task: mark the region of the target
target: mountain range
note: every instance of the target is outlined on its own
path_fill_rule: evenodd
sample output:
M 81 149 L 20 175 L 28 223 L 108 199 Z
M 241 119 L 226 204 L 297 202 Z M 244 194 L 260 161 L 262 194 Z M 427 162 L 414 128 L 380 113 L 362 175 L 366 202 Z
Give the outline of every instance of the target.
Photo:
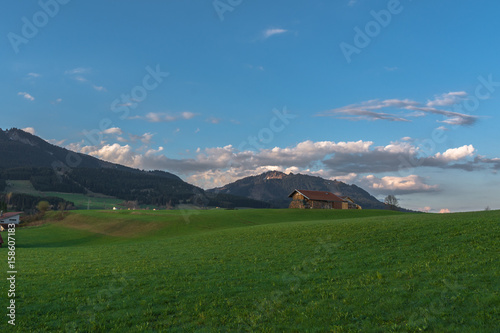
M 171 207 L 180 204 L 191 204 L 199 206 L 217 206 L 227 208 L 240 207 L 263 208 L 269 208 L 270 204 L 243 197 L 239 197 L 222 193 L 218 194 L 209 193 L 198 187 L 187 183 L 174 174 L 162 171 L 146 171 L 132 168 L 104 161 L 88 155 L 77 153 L 49 143 L 41 138 L 18 129 L 14 128 L 5 131 L 0 129 L 0 192 L 5 190 L 5 180 L 29 180 L 36 190 L 44 192 L 54 192 L 92 194 L 94 193 L 112 196 L 125 201 L 135 201 L 139 204 Z
M 77 153 L 49 143 L 41 138 L 18 129 L 14 128 L 5 131 L 0 128 L 0 193 L 4 190 L 6 180 L 29 180 L 36 190 L 46 192 L 80 193 L 85 194 L 99 193 L 128 201 L 135 201 L 141 204 L 171 207 L 181 203 L 202 206 L 269 208 L 287 208 L 290 202 L 288 196 L 294 189 L 328 191 L 338 195 L 348 196 L 365 209 L 386 209 L 385 205 L 360 187 L 335 180 L 329 180 L 314 176 L 270 171 L 260 175 L 243 178 L 225 186 L 206 191 L 188 183 L 172 173 L 161 171 L 146 171 L 104 161 L 88 155 Z

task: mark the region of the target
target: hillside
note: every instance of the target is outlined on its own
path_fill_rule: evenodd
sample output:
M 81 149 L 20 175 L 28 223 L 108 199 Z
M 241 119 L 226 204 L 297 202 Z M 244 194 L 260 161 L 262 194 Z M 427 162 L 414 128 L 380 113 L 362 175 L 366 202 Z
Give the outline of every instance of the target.
M 145 171 L 103 161 L 88 155 L 73 152 L 51 144 L 40 138 L 18 129 L 12 129 L 4 131 L 0 129 L 0 192 L 6 188 L 6 180 L 17 181 L 25 180 L 29 181 L 37 191 L 44 192 L 77 193 L 93 196 L 97 194 L 113 197 L 126 201 L 133 201 L 139 204 L 150 205 L 161 207 L 172 207 L 181 203 L 202 206 L 241 207 L 268 208 L 269 204 L 251 199 L 224 194 L 219 195 L 211 193 L 206 193 L 203 189 L 187 183 L 174 174 L 162 171 Z
M 40 331 L 125 332 L 365 332 L 498 332 L 500 314 L 497 255 L 499 248 L 499 227 L 500 211 L 450 214 L 405 214 L 381 210 L 371 211 L 213 210 L 186 212 L 178 211 L 136 212 L 86 211 L 69 213 L 63 220 L 49 220 L 43 227 L 16 229 L 17 255 L 22 272 L 18 277 L 16 330 L 20 332 Z M 7 271 L 7 260 L 0 262 L 0 269 Z
M 288 207 L 290 200 L 287 196 L 295 189 L 309 190 L 328 191 L 338 195 L 348 196 L 365 209 L 386 209 L 385 205 L 361 188 L 355 185 L 349 185 L 339 181 L 333 180 L 327 180 L 320 177 L 298 174 L 287 174 L 276 171 L 270 171 L 260 175 L 243 178 L 235 182 L 222 187 L 209 190 L 210 192 L 231 194 L 268 202 L 272 203 L 275 207 L 282 208 Z
M 141 170 L 135 169 L 101 160 L 85 154 L 77 153 L 49 143 L 39 137 L 15 128 L 11 129 L 5 130 L 0 129 L 0 160 L 0 169 L 27 168 L 75 168 L 98 169 L 107 169 L 123 171 L 134 173 L 143 173 Z M 150 172 L 157 176 L 182 181 L 179 177 L 171 173 L 159 171 Z

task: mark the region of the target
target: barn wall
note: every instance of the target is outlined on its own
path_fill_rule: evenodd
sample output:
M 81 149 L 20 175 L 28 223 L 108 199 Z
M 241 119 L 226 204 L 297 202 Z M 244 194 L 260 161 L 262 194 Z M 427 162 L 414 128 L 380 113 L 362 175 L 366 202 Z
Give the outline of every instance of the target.
M 294 193 L 292 197 L 292 201 L 289 206 L 290 209 L 361 209 L 361 207 L 353 202 L 352 203 L 352 199 L 348 201 L 342 202 L 338 201 L 334 202 L 316 201 L 305 198 L 302 194 L 298 193 Z
M 312 209 L 332 209 L 332 204 L 331 202 L 317 201 L 310 201 Z
M 299 200 L 294 200 L 290 203 L 289 208 L 292 209 L 305 209 L 303 201 Z
M 305 200 L 305 197 L 299 193 L 295 193 L 292 197 L 293 200 Z
M 333 207 L 333 208 L 338 209 L 348 209 L 348 203 L 346 202 L 335 201 Z

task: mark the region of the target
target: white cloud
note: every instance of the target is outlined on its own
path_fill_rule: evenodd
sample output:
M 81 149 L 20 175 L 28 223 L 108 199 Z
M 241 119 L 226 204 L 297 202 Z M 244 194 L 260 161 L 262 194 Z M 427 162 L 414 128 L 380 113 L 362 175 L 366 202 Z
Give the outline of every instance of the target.
M 28 78 L 37 78 L 41 76 L 39 73 L 37 73 L 31 72 L 27 74 Z
M 335 175 L 331 170 L 327 170 L 321 169 L 316 171 L 308 169 L 302 170 L 296 167 L 296 171 L 292 171 L 290 172 L 297 173 L 305 173 L 310 175 L 317 176 L 322 178 L 331 180 L 335 180 L 347 183 L 351 183 L 358 179 L 358 174 L 354 173 L 351 173 L 343 175 Z M 293 166 L 292 168 L 288 168 L 290 169 L 294 168 Z
M 411 175 L 403 177 L 391 176 L 386 176 L 379 178 L 373 175 L 369 175 L 362 178 L 362 183 L 366 184 L 369 188 L 373 189 L 376 193 L 390 194 L 392 193 L 405 194 L 423 192 L 430 192 L 438 190 L 438 185 L 429 185 L 424 183 L 423 179 L 419 176 L 415 175 Z
M 80 67 L 65 71 L 65 73 L 63 74 L 70 75 L 82 74 L 90 72 L 90 68 L 87 68 Z
M 92 86 L 96 91 L 100 91 L 103 92 L 107 91 L 105 87 L 101 86 L 93 85 Z
M 62 99 L 60 98 L 56 99 L 55 101 L 51 101 L 51 105 L 52 104 L 56 105 L 61 103 L 62 101 Z
M 78 76 L 74 77 L 75 80 L 81 82 L 85 82 L 89 81 L 85 78 L 81 76 Z
M 419 208 L 418 211 L 425 212 L 425 213 L 429 213 L 432 209 L 431 207 L 427 206 L 423 208 Z
M 102 159 L 111 162 L 133 167 L 139 168 L 141 163 L 141 156 L 135 153 L 130 145 L 121 146 L 117 143 L 109 145 L 105 145 L 101 147 L 90 146 L 82 147 L 80 150 L 80 152 Z
M 103 134 L 107 134 L 122 135 L 123 133 L 123 132 L 120 128 L 116 127 L 112 127 L 112 128 L 107 129 L 102 132 Z
M 210 117 L 206 119 L 206 121 L 211 123 L 214 124 L 218 124 L 222 121 L 220 120 L 222 119 L 214 117 Z
M 37 134 L 36 133 L 35 129 L 32 127 L 28 127 L 21 129 L 25 132 L 29 133 L 33 135 Z
M 150 144 L 154 135 L 155 134 L 149 133 L 143 133 L 145 134 L 141 135 L 139 139 L 142 143 L 146 144 Z M 160 149 L 163 150 L 163 149 L 164 148 Z
M 274 28 L 272 29 L 268 29 L 263 32 L 263 35 L 265 39 L 266 39 L 272 36 L 282 34 L 287 32 L 288 30 L 278 28 Z
M 186 111 L 178 114 L 174 114 L 162 112 L 156 112 L 158 113 L 152 112 L 148 113 L 145 117 L 141 117 L 139 116 L 133 118 L 138 119 L 144 119 L 150 122 L 155 122 L 153 123 L 162 122 L 171 122 L 181 120 L 189 120 L 193 118 L 198 115 L 198 114 L 191 112 Z
M 181 115 L 182 118 L 188 120 L 193 118 L 197 115 L 195 113 L 191 112 L 182 112 Z
M 408 118 L 422 117 L 431 114 L 441 115 L 448 118 L 440 122 L 456 125 L 471 125 L 475 123 L 478 117 L 458 112 L 435 108 L 435 106 L 451 106 L 463 101 L 467 95 L 465 92 L 450 92 L 436 97 L 433 101 L 429 101 L 424 105 L 418 102 L 407 99 L 400 99 L 372 100 L 362 102 L 358 104 L 353 104 L 338 108 L 319 113 L 317 116 L 326 116 L 351 120 L 385 120 L 397 122 L 407 122 L 412 121 Z M 382 112 L 383 109 L 400 109 L 399 113 L 389 112 Z
M 61 146 L 62 148 L 62 146 L 66 140 L 67 139 L 58 140 L 60 141 L 53 139 L 48 139 L 50 140 L 45 140 L 48 142 L 52 144 L 57 146 Z
M 444 209 L 442 209 L 438 212 L 441 213 L 450 213 L 450 210 L 446 208 Z
M 449 118 L 442 121 L 437 121 L 439 122 L 451 124 L 456 125 L 473 125 L 477 121 L 477 117 L 457 112 L 438 109 L 432 107 L 428 107 L 408 106 L 406 109 L 421 111 L 426 113 L 442 115 Z
M 18 95 L 19 95 L 28 100 L 33 101 L 36 99 L 33 96 L 26 92 L 18 92 L 17 96 Z
M 467 93 L 463 91 L 459 91 L 461 92 L 451 92 L 442 94 L 438 96 L 436 96 L 434 100 L 428 101 L 426 105 L 429 107 L 434 107 L 438 106 L 438 107 L 455 105 L 461 102 L 467 97 Z
M 469 157 L 473 156 L 476 150 L 473 146 L 474 145 L 464 145 L 464 146 L 457 148 L 449 149 L 447 150 L 443 153 L 439 153 L 435 154 L 436 159 L 438 159 L 448 161 L 455 161 Z
M 209 170 L 204 172 L 200 172 L 193 175 L 187 178 L 187 181 L 201 187 L 206 188 L 210 188 L 221 187 L 227 184 L 235 181 L 245 177 L 253 176 L 261 174 L 270 171 L 279 171 L 287 173 L 291 173 L 290 169 L 282 168 L 278 166 L 270 166 L 261 166 L 253 169 L 235 168 L 231 168 L 227 170 Z
M 459 126 L 466 125 L 470 125 L 476 121 L 476 117 L 471 116 L 466 118 L 458 116 L 456 117 L 452 117 L 448 119 L 439 122 L 444 123 L 445 123 L 449 125 L 455 125 Z
M 199 148 L 192 152 L 193 156 L 176 159 L 167 156 L 163 149 L 149 149 L 154 134 L 145 132 L 142 136 L 129 134 L 130 142 L 119 136 L 115 138 L 118 142 L 130 144 L 111 144 L 104 142 L 96 146 L 84 146 L 80 144 L 67 145 L 69 149 L 85 153 L 112 162 L 143 169 L 155 169 L 166 170 L 186 177 L 199 186 L 210 188 L 225 182 L 229 179 L 235 180 L 244 176 L 260 173 L 272 169 L 285 172 L 304 173 L 351 183 L 357 183 L 370 188 L 378 193 L 398 193 L 402 194 L 438 191 L 438 186 L 426 183 L 424 179 L 417 175 L 420 168 L 460 169 L 469 171 L 490 169 L 495 170 L 500 169 L 500 159 L 490 158 L 476 155 L 474 147 L 470 145 L 449 149 L 441 153 L 421 156 L 422 150 L 413 140 L 392 142 L 385 146 L 374 146 L 372 141 L 354 141 L 344 142 L 322 141 L 316 142 L 308 140 L 289 147 L 279 147 L 251 150 L 251 145 L 237 147 L 232 146 Z M 394 176 L 389 173 L 401 172 L 408 169 L 413 173 L 408 176 Z M 121 130 L 113 127 L 107 134 L 121 135 Z M 131 143 L 142 142 L 143 146 L 135 149 Z M 407 165 L 403 161 L 412 161 Z

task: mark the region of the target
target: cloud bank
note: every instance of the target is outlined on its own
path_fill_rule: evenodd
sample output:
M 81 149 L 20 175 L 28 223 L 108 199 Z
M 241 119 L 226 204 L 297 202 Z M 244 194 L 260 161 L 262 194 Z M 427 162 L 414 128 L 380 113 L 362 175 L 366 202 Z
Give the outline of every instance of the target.
M 166 170 L 182 176 L 188 181 L 204 188 L 210 188 L 221 186 L 246 176 L 256 175 L 269 170 L 307 174 L 359 184 L 366 187 L 379 194 L 406 194 L 424 192 L 433 192 L 441 190 L 437 184 L 428 184 L 426 179 L 417 175 L 420 168 L 457 169 L 467 171 L 490 170 L 494 171 L 500 169 L 500 159 L 496 158 L 490 159 L 480 155 L 471 144 L 432 153 L 427 152 L 410 138 L 393 142 L 384 146 L 375 146 L 373 142 L 360 140 L 345 142 L 323 141 L 304 141 L 289 147 L 277 147 L 255 151 L 238 149 L 231 145 L 203 149 L 199 148 L 190 157 L 178 158 L 169 157 L 168 149 L 161 147 L 154 149 L 148 147 L 154 134 L 146 133 L 133 139 L 118 143 L 108 143 L 104 140 L 100 145 L 92 146 L 82 144 L 66 146 L 70 149 L 112 162 L 136 168 Z M 111 128 L 104 134 L 117 136 L 125 140 L 123 131 L 118 128 Z M 134 143 L 142 143 L 141 148 L 134 148 Z

